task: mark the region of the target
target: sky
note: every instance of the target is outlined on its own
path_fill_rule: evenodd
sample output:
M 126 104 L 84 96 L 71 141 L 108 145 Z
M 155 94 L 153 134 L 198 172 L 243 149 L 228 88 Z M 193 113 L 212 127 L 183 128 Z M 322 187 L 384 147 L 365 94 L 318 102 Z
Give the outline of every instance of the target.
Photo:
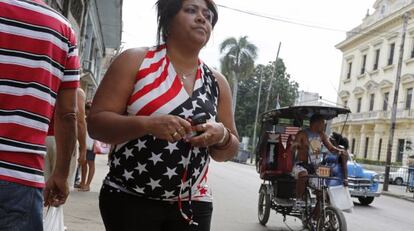
M 248 40 L 258 47 L 258 57 L 255 64 L 265 64 L 275 60 L 279 41 L 281 45 L 279 57 L 283 59 L 287 68 L 286 72 L 291 75 L 291 79 L 299 83 L 299 90 L 318 93 L 325 100 L 336 102 L 342 62 L 342 52 L 334 47 L 346 38 L 346 32 L 360 25 L 368 10 L 372 15 L 374 0 L 253 0 L 215 0 L 216 4 L 224 6 L 218 8 L 219 19 L 213 31 L 209 42 L 201 51 L 200 58 L 211 67 L 220 68 L 219 61 L 221 57 L 219 50 L 220 43 L 230 37 L 238 38 L 242 36 L 248 36 Z M 157 26 L 155 4 L 156 0 L 123 0 L 123 32 L 122 37 L 123 49 L 152 46 L 156 44 L 156 30 Z M 279 19 L 273 20 L 228 9 L 231 8 Z

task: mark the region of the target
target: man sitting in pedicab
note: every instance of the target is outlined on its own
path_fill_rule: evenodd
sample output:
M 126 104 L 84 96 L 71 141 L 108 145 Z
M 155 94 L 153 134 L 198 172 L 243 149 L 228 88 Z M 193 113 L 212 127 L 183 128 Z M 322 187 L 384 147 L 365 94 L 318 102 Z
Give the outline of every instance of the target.
M 296 151 L 296 162 L 293 168 L 293 174 L 296 180 L 296 197 L 299 204 L 303 204 L 304 195 L 308 178 L 308 174 L 314 174 L 317 167 L 323 160 L 322 145 L 328 149 L 332 154 L 336 154 L 340 158 L 343 171 L 344 183 L 346 186 L 347 182 L 346 162 L 348 158 L 346 150 L 335 147 L 329 140 L 327 136 L 324 132 L 325 128 L 325 121 L 323 116 L 319 114 L 314 114 L 310 119 L 310 127 L 300 131 L 296 135 L 293 146 Z

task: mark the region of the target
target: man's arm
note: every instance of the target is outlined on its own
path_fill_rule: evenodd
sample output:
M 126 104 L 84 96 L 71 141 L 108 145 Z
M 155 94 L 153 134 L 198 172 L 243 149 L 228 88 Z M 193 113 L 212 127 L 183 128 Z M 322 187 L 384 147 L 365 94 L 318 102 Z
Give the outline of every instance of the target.
M 72 155 L 75 151 L 76 143 L 76 134 L 77 130 L 76 119 L 76 88 L 71 89 L 61 89 L 58 93 L 55 108 L 55 134 L 57 154 L 56 161 L 56 166 L 54 171 L 46 184 L 44 191 L 44 202 L 45 206 L 51 205 L 54 206 L 58 206 L 64 203 L 69 193 L 67 182 L 70 162 Z
M 334 146 L 329 140 L 326 134 L 325 133 L 321 133 L 320 136 L 322 141 L 325 146 L 331 153 L 335 153 L 339 155 L 344 154 L 346 154 L 346 151 L 342 149 L 340 149 Z
M 86 127 L 85 110 L 85 106 L 86 96 L 84 92 L 81 88 L 77 88 L 77 111 L 78 109 L 77 116 L 77 130 L 78 128 L 77 138 L 79 145 L 79 154 L 78 161 L 81 165 L 86 162 L 86 149 L 87 151 L 86 142 Z

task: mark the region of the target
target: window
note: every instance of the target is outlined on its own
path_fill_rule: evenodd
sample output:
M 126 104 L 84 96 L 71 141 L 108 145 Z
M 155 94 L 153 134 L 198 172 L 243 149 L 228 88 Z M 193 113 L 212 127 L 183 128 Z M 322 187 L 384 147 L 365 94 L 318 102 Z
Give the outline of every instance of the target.
M 355 145 L 356 141 L 354 137 L 352 140 L 351 153 L 353 153 L 354 155 L 355 151 L 354 153 L 355 147 Z
M 389 94 L 389 92 L 385 92 L 387 93 L 384 93 L 383 104 L 383 111 L 387 111 L 388 109 Z
M 348 105 L 348 101 L 346 100 L 343 101 L 343 106 L 346 107 L 348 106 L 347 103 Z
M 369 141 L 369 137 L 366 137 L 365 142 L 364 157 L 366 160 L 367 158 L 368 153 Z
M 374 107 L 374 104 L 375 94 L 371 94 L 370 97 L 369 111 L 373 111 Z
M 352 66 L 352 62 L 349 62 L 348 64 L 347 79 L 350 79 L 351 75 Z
M 361 72 L 360 73 L 361 75 L 365 73 L 366 61 L 367 57 L 366 53 L 365 55 L 363 55 L 361 67 Z
M 391 43 L 393 44 L 390 44 L 390 47 L 388 61 L 388 65 L 392 65 L 393 64 L 393 60 L 395 47 L 395 43 Z
M 410 110 L 411 108 L 412 95 L 413 93 L 413 88 L 409 88 L 408 90 L 407 88 L 406 101 L 405 108 L 406 110 Z
M 378 68 L 379 59 L 380 53 L 380 49 L 377 49 L 375 52 L 375 58 L 374 63 L 373 70 L 377 70 Z
M 382 139 L 379 139 L 379 144 L 378 149 L 377 160 L 379 161 L 380 160 L 382 145 Z
M 362 98 L 361 97 L 357 99 L 357 111 L 356 109 L 357 113 L 361 112 L 361 106 Z

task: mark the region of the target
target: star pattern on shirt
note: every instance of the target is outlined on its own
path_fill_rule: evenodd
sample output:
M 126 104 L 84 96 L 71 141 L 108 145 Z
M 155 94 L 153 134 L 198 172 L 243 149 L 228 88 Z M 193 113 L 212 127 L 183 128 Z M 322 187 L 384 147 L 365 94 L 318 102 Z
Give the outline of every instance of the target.
M 160 180 L 154 180 L 151 178 L 150 177 L 150 182 L 146 184 L 151 187 L 152 191 L 153 190 L 158 187 L 161 187 L 160 183 L 159 185 Z
M 137 165 L 139 165 L 134 169 L 139 171 L 139 175 L 140 174 L 143 172 L 147 172 L 146 165 L 148 164 L 140 164 L 138 161 Z
M 198 108 L 202 108 L 200 107 L 202 106 L 198 105 L 197 100 L 193 100 L 192 102 L 193 110 L 196 110 Z
M 199 168 L 195 168 L 194 171 L 193 176 L 197 178 L 200 174 L 200 169 Z
M 120 158 L 114 157 L 112 161 L 112 163 L 115 168 L 120 165 Z
M 205 102 L 206 104 L 206 102 L 208 99 L 205 93 L 201 94 L 201 93 L 200 91 L 198 98 L 202 100 L 204 104 Z
M 169 150 L 170 154 L 171 154 L 174 152 L 172 151 L 179 150 L 177 146 L 177 142 L 173 143 L 168 142 L 168 143 L 167 147 L 163 148 Z
M 134 178 L 132 177 L 133 171 L 129 172 L 128 172 L 125 168 L 123 176 L 128 182 L 128 180 Z
M 162 161 L 161 157 L 162 153 L 158 154 L 156 154 L 152 152 L 152 157 L 148 159 L 152 161 L 153 161 L 154 167 L 157 163 L 158 162 L 162 162 Z
M 194 147 L 192 153 L 193 151 L 193 153 L 195 157 L 199 154 L 200 154 L 200 151 L 199 147 Z
M 145 187 L 144 189 L 144 187 L 140 187 L 136 186 L 137 187 L 133 188 L 136 192 L 143 194 L 144 192 Z
M 189 159 L 188 157 L 182 156 L 181 157 L 181 161 L 177 163 L 180 165 L 186 166 Z
M 172 169 L 171 170 L 168 166 L 167 169 L 167 173 L 166 171 L 163 175 L 169 176 L 168 177 L 170 180 L 173 176 L 177 175 L 176 171 L 177 167 L 176 167 Z
M 126 147 L 124 154 L 125 158 L 128 160 L 129 157 L 133 157 L 134 155 L 132 152 L 134 148 L 129 149 L 127 148 Z
M 183 118 L 188 118 L 193 115 L 193 109 L 191 108 L 192 109 L 187 109 L 184 107 L 182 108 L 183 112 L 179 114 L 185 117 Z
M 166 198 L 170 198 L 174 196 L 174 191 L 169 191 L 165 190 L 164 192 L 165 192 L 162 196 Z
M 145 146 L 146 142 L 147 141 L 143 141 L 139 139 L 137 144 L 138 150 L 139 151 L 141 151 L 142 148 L 146 148 L 146 144 Z

